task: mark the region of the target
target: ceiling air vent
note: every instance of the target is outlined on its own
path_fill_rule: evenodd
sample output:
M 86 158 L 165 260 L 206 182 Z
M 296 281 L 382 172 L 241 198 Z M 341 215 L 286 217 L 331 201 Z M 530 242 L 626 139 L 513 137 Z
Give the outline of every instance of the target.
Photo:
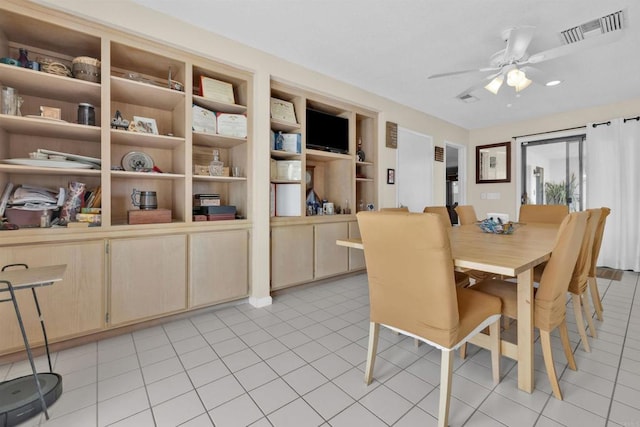
M 572 28 L 570 28 L 561 32 L 561 37 L 565 44 L 570 44 L 595 36 L 615 31 L 622 30 L 624 27 L 624 15 L 622 10 L 618 11 L 590 21 Z
M 466 103 L 471 103 L 475 102 L 479 100 L 478 98 L 470 94 L 461 94 L 463 95 L 459 95 L 457 98 Z

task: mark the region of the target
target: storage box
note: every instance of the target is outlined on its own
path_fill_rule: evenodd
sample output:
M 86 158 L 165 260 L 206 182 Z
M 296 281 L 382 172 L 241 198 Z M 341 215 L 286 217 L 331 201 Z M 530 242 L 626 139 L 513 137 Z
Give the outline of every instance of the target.
M 217 113 L 217 134 L 222 135 L 243 138 L 247 138 L 247 120 L 245 115 L 241 114 Z
M 193 207 L 208 206 L 220 206 L 221 203 L 219 194 L 194 194 L 194 200 Z
M 276 163 L 276 179 L 283 180 L 301 180 L 301 160 L 277 160 Z
M 52 209 L 45 210 L 41 209 L 36 210 L 15 208 L 10 207 L 5 209 L 5 215 L 8 221 L 8 223 L 17 225 L 24 228 L 33 227 L 40 227 L 40 220 L 44 212 L 48 217 L 48 223 L 50 223 L 52 218 Z
M 276 206 L 275 211 L 276 216 L 301 216 L 301 184 L 276 184 L 275 197 Z
M 202 206 L 193 208 L 193 214 L 196 215 L 224 214 L 230 214 L 235 216 L 236 212 L 236 206 L 230 205 L 222 205 L 220 206 Z
M 154 209 L 150 210 L 128 210 L 128 224 L 142 224 L 165 223 L 170 223 L 171 219 L 172 211 L 168 209 Z

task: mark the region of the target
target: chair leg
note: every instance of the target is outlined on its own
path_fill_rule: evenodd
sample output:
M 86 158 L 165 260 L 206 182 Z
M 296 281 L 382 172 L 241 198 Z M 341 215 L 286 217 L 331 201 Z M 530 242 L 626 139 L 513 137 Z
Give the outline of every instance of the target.
M 372 381 L 372 375 L 376 356 L 380 324 L 374 322 L 370 322 L 369 342 L 368 343 L 367 359 L 365 373 L 365 382 L 368 386 Z
M 583 321 L 582 311 L 583 311 L 581 303 L 580 296 L 576 294 L 571 293 L 571 297 L 573 305 L 573 309 L 576 321 L 578 332 L 581 338 L 584 349 L 587 352 L 591 352 L 590 348 L 585 330 L 584 319 Z
M 459 355 L 462 360 L 466 359 L 467 353 L 467 344 L 466 342 L 460 346 L 459 351 Z
M 500 363 L 501 351 L 500 328 L 500 319 L 493 323 L 489 327 L 490 331 L 491 345 L 491 350 L 492 368 L 494 384 L 498 384 L 500 380 Z
M 448 419 L 450 403 L 452 377 L 453 357 L 453 351 L 449 350 L 442 350 L 441 361 L 440 399 L 439 406 L 438 423 L 438 427 L 448 427 Z
M 588 277 L 589 287 L 591 296 L 598 320 L 603 321 L 603 309 L 600 296 L 597 285 L 597 281 L 595 277 Z
M 414 339 L 414 347 L 417 348 L 419 347 L 421 343 L 419 339 L 415 338 Z
M 575 371 L 577 370 L 576 364 L 569 339 L 568 329 L 565 321 L 563 321 L 558 327 L 563 348 L 568 364 L 569 368 Z
M 559 386 L 554 365 L 551 346 L 551 340 L 549 331 L 540 330 L 540 336 L 542 349 L 543 353 L 543 357 L 545 364 L 549 381 L 552 387 L 553 393 L 558 400 L 563 400 L 561 392 Z
M 580 296 L 584 310 L 585 315 L 589 329 L 591 337 L 597 338 L 597 332 L 594 326 L 589 299 L 584 291 Z

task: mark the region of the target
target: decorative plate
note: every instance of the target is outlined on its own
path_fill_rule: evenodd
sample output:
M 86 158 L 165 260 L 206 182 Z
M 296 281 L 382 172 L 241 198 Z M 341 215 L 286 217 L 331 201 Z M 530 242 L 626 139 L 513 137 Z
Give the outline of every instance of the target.
M 122 159 L 122 165 L 125 171 L 145 171 L 153 169 L 154 165 L 153 159 L 147 154 L 142 152 L 137 152 L 133 151 L 135 152 L 130 152 L 124 155 Z

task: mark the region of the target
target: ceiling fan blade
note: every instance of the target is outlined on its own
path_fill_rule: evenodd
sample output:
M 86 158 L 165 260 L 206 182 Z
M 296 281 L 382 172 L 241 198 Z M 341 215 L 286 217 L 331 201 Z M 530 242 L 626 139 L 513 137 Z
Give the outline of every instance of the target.
M 468 73 L 479 72 L 496 71 L 500 69 L 498 66 L 498 68 L 494 67 L 486 67 L 488 68 L 470 69 L 444 73 L 436 74 L 431 75 L 427 77 L 429 79 L 445 77 L 464 74 Z
M 575 53 L 595 47 L 602 46 L 616 41 L 622 38 L 626 31 L 623 29 L 592 37 L 570 44 L 565 45 L 530 55 L 529 59 L 525 63 L 535 64 L 554 59 L 571 54 Z
M 509 63 L 521 59 L 525 54 L 534 34 L 536 26 L 523 26 L 521 27 L 516 27 L 509 30 L 507 45 L 504 55 L 504 62 Z

